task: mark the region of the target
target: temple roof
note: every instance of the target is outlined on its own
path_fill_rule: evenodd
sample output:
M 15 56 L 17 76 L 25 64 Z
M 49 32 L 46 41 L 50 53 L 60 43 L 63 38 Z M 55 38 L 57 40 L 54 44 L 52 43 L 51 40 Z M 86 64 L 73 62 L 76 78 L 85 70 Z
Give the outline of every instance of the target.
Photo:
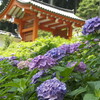
M 74 11 L 68 9 L 64 9 L 59 7 L 56 7 L 56 6 L 45 3 L 44 2 L 35 0 L 36 1 L 30 0 L 16 0 L 19 2 L 23 4 L 30 4 L 37 7 L 50 12 L 60 15 L 70 18 L 82 21 L 84 21 L 84 20 L 78 17 L 74 14 Z M 1 11 L 1 13 L 6 9 L 8 4 L 9 4 L 10 0 L 8 0 L 8 2 L 4 9 Z
M 65 9 L 58 7 L 57 7 L 53 5 L 48 4 L 40 1 L 26 0 L 17 0 L 18 2 L 23 3 L 29 3 L 40 8 L 51 12 L 54 13 L 62 15 L 68 17 L 79 20 L 84 21 L 84 20 L 76 16 L 72 10 Z

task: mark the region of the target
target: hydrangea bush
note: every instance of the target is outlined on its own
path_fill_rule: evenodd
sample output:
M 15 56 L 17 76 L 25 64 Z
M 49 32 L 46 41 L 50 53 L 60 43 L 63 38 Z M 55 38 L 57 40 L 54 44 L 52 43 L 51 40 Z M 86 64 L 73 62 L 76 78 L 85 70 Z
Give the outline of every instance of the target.
M 55 60 L 50 57 L 42 55 L 40 55 L 36 57 L 30 62 L 29 66 L 29 70 L 32 70 L 36 68 L 39 69 L 47 69 L 52 67 L 57 64 Z
M 46 42 L 44 47 L 40 40 L 33 45 L 33 44 L 26 46 L 19 45 L 19 49 L 17 46 L 17 48 L 21 54 L 22 55 L 26 55 L 26 56 L 21 56 L 22 58 L 14 56 L 4 57 L 0 56 L 0 98 L 1 100 L 5 99 L 10 100 L 58 100 L 100 100 L 100 67 L 99 69 L 100 63 L 100 55 L 99 57 L 100 51 L 100 36 L 93 30 L 98 30 L 99 26 L 99 20 L 97 17 L 90 20 L 87 26 L 85 23 L 84 33 L 85 32 L 83 37 L 81 37 L 81 41 L 79 42 L 73 43 L 69 42 L 69 44 L 62 42 L 63 45 L 60 44 L 60 42 L 58 43 L 59 45 L 56 43 L 58 41 L 62 41 L 59 38 L 55 43 L 51 43 L 52 39 L 48 41 L 45 39 L 42 40 Z M 38 52 L 34 52 L 33 48 L 37 49 L 38 45 L 40 51 Z M 33 58 L 30 58 L 30 56 L 27 56 L 29 54 Z M 33 53 L 35 53 L 35 56 L 32 56 Z M 21 49 L 26 49 L 21 51 Z M 92 30 L 91 27 L 94 27 Z M 96 23 L 95 25 L 92 23 Z M 41 46 L 42 49 L 40 49 Z M 9 46 L 8 49 L 9 51 Z
M 64 99 L 64 95 L 65 95 L 67 91 L 66 84 L 61 82 L 56 78 L 52 78 L 54 79 L 47 80 L 41 84 L 41 85 L 37 87 L 37 91 L 38 97 L 39 99 L 37 100 L 63 100 Z
M 84 27 L 83 25 L 83 29 L 82 33 L 85 35 L 93 34 L 94 33 L 99 30 L 100 30 L 100 18 L 99 17 L 95 17 L 95 18 L 90 19 L 86 21 Z M 99 32 L 99 34 L 100 34 L 100 33 Z

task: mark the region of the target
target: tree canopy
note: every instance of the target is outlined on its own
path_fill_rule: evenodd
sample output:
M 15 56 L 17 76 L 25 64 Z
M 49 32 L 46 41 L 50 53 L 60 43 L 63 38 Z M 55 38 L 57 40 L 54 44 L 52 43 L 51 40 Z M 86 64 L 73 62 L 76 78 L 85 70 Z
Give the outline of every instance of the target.
M 99 15 L 99 0 L 82 0 L 82 1 L 79 5 L 79 7 L 77 11 L 77 15 L 80 17 L 85 18 L 83 19 L 88 19 Z

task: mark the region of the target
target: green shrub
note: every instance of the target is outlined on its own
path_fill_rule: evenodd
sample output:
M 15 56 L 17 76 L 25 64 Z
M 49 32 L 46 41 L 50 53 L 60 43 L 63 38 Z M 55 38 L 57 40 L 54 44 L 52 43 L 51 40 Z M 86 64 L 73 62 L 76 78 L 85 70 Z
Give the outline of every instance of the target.
M 4 42 L 4 48 L 2 49 L 7 49 L 10 45 L 12 42 L 12 38 L 7 35 L 5 35 L 4 40 L 5 44 Z
M 71 44 L 76 42 L 80 40 L 80 37 L 79 39 L 73 38 L 71 40 L 63 39 L 65 38 L 55 37 L 51 36 L 51 37 L 46 36 L 46 37 L 43 38 L 43 37 L 38 38 L 36 41 L 32 42 L 26 42 L 14 43 L 16 42 L 11 43 L 7 49 L 3 50 L 1 48 L 0 53 L 0 55 L 5 56 L 11 56 L 11 54 L 16 54 L 14 55 L 20 58 L 25 59 L 26 59 L 28 58 L 38 56 L 36 55 L 41 55 L 45 53 L 49 50 L 55 47 L 57 47 L 63 44 Z

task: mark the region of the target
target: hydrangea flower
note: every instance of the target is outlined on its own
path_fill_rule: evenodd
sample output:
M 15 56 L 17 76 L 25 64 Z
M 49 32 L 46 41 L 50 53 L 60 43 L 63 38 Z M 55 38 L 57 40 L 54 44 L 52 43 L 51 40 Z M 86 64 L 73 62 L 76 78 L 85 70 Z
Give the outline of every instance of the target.
M 0 61 L 5 60 L 16 60 L 18 58 L 14 56 L 10 56 L 12 57 L 0 57 Z
M 20 61 L 17 65 L 18 68 L 20 69 L 27 68 L 29 64 L 29 61 Z
M 41 69 L 47 69 L 52 67 L 56 64 L 57 64 L 55 60 L 52 58 L 47 56 L 41 55 L 40 55 L 36 57 L 30 62 L 29 66 L 29 70 L 32 70 L 36 68 Z
M 99 42 L 100 40 L 100 39 L 94 39 L 95 42 Z
M 18 58 L 15 56 L 10 56 L 12 57 L 8 57 L 8 60 L 16 60 Z
M 17 66 L 17 64 L 21 61 L 17 60 L 11 60 L 11 65 L 13 66 Z
M 80 43 L 73 43 L 75 44 L 71 44 L 69 50 L 70 48 L 69 53 L 75 53 L 73 52 L 78 51 L 78 47 L 80 46 Z
M 65 51 L 65 54 L 70 52 L 70 45 L 64 44 L 59 47 L 59 48 L 64 51 Z
M 1 61 L 5 60 L 5 58 L 0 58 L 0 62 Z
M 34 75 L 33 75 L 31 84 L 33 84 L 37 83 L 38 79 L 43 76 L 43 75 L 45 72 L 46 71 L 42 70 L 40 71 Z
M 54 79 L 47 80 L 44 82 L 38 87 L 37 88 L 37 94 L 39 99 L 37 100 L 63 100 L 64 99 L 64 95 L 65 95 L 67 91 L 65 83 L 61 82 L 56 78 L 52 78 Z
M 76 43 L 69 45 L 65 44 L 59 47 L 59 48 L 63 50 L 65 54 L 69 53 L 73 53 L 78 50 L 78 48 L 80 45 L 80 43 Z
M 75 71 L 84 72 L 86 71 L 86 64 L 84 62 L 80 62 L 78 66 L 76 68 L 75 66 Z
M 87 71 L 86 70 L 86 64 L 84 62 L 80 62 L 79 65 L 77 65 L 74 69 L 74 71 L 83 72 Z M 65 66 L 69 67 L 73 67 L 78 63 L 76 62 L 67 62 L 69 63 Z
M 92 18 L 86 21 L 84 26 L 83 27 L 83 31 L 81 32 L 85 35 L 88 35 L 94 32 L 95 31 L 100 29 L 100 18 L 99 17 L 96 17 Z
M 58 48 L 54 48 L 50 50 L 44 55 L 47 56 L 51 57 L 57 61 L 62 59 L 66 54 L 66 51 L 62 49 Z

